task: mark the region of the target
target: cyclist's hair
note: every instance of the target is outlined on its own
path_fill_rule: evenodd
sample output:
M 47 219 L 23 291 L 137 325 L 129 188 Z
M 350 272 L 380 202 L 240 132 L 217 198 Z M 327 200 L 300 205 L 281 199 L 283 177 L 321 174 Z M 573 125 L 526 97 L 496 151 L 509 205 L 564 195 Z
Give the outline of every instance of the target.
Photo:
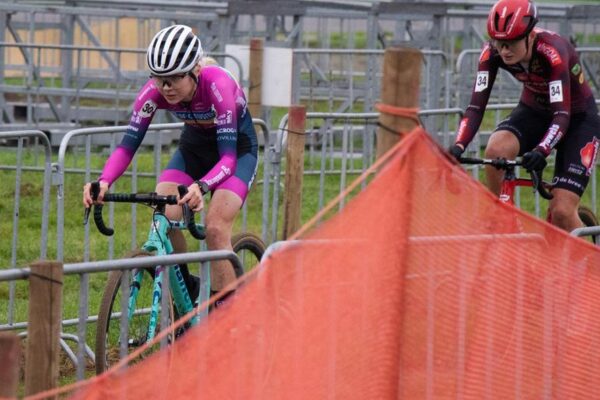
M 203 54 L 202 46 L 200 40 L 192 31 L 190 27 L 183 25 L 173 25 L 159 31 L 151 41 L 147 51 L 147 62 L 150 69 L 154 75 L 163 76 L 185 73 L 189 72 L 197 65 Z
M 203 56 L 199 62 L 201 66 L 217 65 L 218 67 L 219 63 L 213 58 L 208 56 Z

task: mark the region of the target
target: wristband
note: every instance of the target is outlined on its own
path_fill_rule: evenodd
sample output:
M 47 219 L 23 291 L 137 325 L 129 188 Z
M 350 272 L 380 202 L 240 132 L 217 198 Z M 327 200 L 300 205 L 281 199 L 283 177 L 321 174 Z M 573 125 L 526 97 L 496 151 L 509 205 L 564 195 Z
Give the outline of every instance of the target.
M 203 181 L 198 180 L 194 182 L 199 186 L 202 195 L 204 195 L 209 192 L 209 188 L 207 183 Z

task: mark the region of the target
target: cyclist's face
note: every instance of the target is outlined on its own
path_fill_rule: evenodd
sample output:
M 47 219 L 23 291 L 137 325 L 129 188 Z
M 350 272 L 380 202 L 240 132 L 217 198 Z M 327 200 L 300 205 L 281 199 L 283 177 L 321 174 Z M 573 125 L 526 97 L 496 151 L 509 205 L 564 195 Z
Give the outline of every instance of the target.
M 497 49 L 502 59 L 505 64 L 510 65 L 515 64 L 522 61 L 527 61 L 528 50 L 526 46 L 526 42 L 525 38 L 515 40 L 492 40 L 491 42 L 493 46 Z
M 150 75 L 159 91 L 170 104 L 176 104 L 182 101 L 189 101 L 193 93 L 195 83 L 191 76 L 187 73 L 179 74 L 167 76 L 160 76 Z

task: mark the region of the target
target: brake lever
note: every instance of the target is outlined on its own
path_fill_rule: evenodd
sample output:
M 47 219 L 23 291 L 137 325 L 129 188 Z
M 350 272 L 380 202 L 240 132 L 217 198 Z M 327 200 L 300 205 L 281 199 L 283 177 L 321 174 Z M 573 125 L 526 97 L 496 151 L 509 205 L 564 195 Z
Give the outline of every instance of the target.
M 97 181 L 93 181 L 95 182 L 91 182 L 90 191 L 91 196 L 94 201 L 98 198 L 100 190 L 100 183 Z M 87 225 L 91 211 L 92 206 L 91 206 L 84 209 L 84 216 L 83 225 Z
M 545 189 L 547 188 L 544 187 L 541 175 L 541 171 L 533 170 L 531 170 L 530 173 L 532 179 L 534 190 L 534 194 L 536 190 L 540 195 L 542 197 L 547 200 L 551 200 L 554 196 Z

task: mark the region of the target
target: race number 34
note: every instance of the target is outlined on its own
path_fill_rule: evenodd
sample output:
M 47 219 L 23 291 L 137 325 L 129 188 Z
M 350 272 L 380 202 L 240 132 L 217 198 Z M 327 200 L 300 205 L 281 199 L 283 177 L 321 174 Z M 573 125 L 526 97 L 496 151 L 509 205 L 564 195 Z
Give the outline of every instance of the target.
M 479 71 L 477 74 L 475 89 L 475 92 L 481 92 L 487 89 L 489 80 L 489 72 L 487 71 Z
M 562 82 L 559 80 L 555 81 L 553 81 L 549 82 L 549 90 L 550 102 L 553 103 L 558 102 L 562 102 L 563 100 L 563 91 Z

